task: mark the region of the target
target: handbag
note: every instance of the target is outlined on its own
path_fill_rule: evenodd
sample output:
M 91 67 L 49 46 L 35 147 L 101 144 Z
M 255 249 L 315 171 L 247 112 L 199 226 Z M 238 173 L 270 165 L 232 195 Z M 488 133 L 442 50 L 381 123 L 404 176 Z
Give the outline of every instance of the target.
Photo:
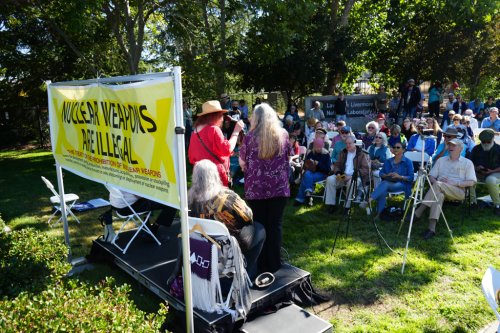
M 223 167 L 226 173 L 228 181 L 228 188 L 232 189 L 233 187 L 233 183 L 231 175 L 228 168 L 226 168 L 226 167 L 222 160 L 217 156 L 205 145 L 200 136 L 197 130 L 195 132 L 200 142 L 207 152 L 217 160 Z

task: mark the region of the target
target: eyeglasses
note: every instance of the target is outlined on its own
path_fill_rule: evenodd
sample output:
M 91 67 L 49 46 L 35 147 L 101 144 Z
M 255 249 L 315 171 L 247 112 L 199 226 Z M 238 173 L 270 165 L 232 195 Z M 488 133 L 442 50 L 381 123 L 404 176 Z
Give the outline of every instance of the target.
M 375 129 L 375 127 L 371 126 L 369 127 L 367 128 L 369 129 Z
M 443 135 L 444 138 L 452 138 L 455 136 L 447 135 Z
M 460 121 L 460 119 L 453 119 L 454 123 L 456 121 Z
M 378 139 L 382 139 L 382 137 L 381 136 L 377 136 L 374 138 Z
M 342 131 L 339 133 L 344 134 L 348 134 L 350 133 L 346 131 Z

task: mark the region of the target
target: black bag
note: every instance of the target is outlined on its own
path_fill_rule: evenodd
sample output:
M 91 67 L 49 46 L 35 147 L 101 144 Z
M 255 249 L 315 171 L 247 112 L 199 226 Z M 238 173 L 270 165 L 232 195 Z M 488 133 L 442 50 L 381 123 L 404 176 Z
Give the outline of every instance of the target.
M 401 220 L 401 219 L 403 215 L 403 210 L 401 209 L 402 208 L 390 206 L 392 207 L 386 207 L 380 214 L 380 219 L 384 221 L 396 221 Z

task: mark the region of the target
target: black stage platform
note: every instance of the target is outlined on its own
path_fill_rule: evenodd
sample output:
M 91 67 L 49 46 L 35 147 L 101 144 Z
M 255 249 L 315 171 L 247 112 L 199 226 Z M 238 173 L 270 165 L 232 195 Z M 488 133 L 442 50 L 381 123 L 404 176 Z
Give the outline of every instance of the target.
M 168 301 L 169 305 L 179 311 L 184 311 L 184 303 L 168 293 L 167 281 L 175 268 L 179 250 L 177 236 L 180 232 L 180 225 L 177 220 L 170 228 L 160 227 L 159 234 L 162 245 L 158 245 L 148 236 L 143 231 L 132 243 L 125 255 L 116 247 L 99 239 L 94 241 L 90 260 L 94 260 L 98 257 L 102 260 L 112 262 L 122 269 L 143 285 L 162 299 Z M 310 273 L 288 264 L 284 264 L 282 268 L 275 273 L 275 282 L 266 288 L 261 289 L 251 288 L 252 304 L 250 315 L 251 315 L 284 299 L 291 290 L 302 282 L 310 279 Z M 195 317 L 195 324 L 199 323 L 206 327 L 214 327 L 229 320 L 229 314 L 208 313 L 195 308 L 193 312 Z M 132 236 L 134 231 L 129 231 L 121 234 L 117 242 L 121 245 L 125 245 Z M 307 318 L 314 317 L 331 328 L 330 324 L 315 316 L 308 314 Z M 311 332 L 325 332 L 329 330 L 312 330 Z M 166 242 L 161 239 L 171 239 Z M 254 330 L 244 330 L 253 333 Z

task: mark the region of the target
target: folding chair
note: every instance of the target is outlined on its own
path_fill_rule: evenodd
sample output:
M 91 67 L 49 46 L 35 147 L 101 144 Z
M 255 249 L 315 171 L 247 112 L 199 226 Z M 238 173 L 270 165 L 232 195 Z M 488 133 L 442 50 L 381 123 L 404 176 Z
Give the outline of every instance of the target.
M 58 212 L 62 212 L 60 205 L 61 200 L 59 194 L 55 189 L 53 185 L 49 180 L 42 176 L 40 177 L 50 191 L 54 194 L 50 199 L 51 204 L 55 207 L 56 211 L 52 214 L 47 223 L 52 227 L 59 223 L 62 219 L 62 213 L 60 218 L 55 223 L 51 224 L 51 221 Z M 73 193 L 64 193 L 64 199 L 66 214 L 66 216 L 71 215 L 77 223 L 81 223 L 78 219 L 74 214 L 71 209 L 79 198 L 79 196 Z
M 486 299 L 496 316 L 498 321 L 500 321 L 500 314 L 498 310 L 500 306 L 500 272 L 493 268 L 494 267 L 489 267 L 485 273 L 482 279 L 482 289 Z M 500 332 L 500 323 L 497 329 L 497 332 Z
M 232 301 L 235 301 L 236 311 L 245 318 L 249 310 L 251 305 L 249 285 L 250 286 L 251 282 L 246 271 L 243 266 L 243 256 L 239 247 L 237 240 L 231 236 L 226 226 L 222 223 L 215 220 L 209 220 L 200 218 L 188 217 L 188 222 L 190 231 L 195 232 L 203 236 L 210 241 L 215 242 L 212 236 L 219 241 L 217 244 L 229 244 L 218 248 L 219 258 L 223 256 L 223 251 L 228 251 L 233 257 L 228 259 L 229 265 L 226 261 L 226 265 L 219 260 L 218 261 L 219 274 L 219 278 L 228 278 L 232 279 L 231 286 L 225 300 L 222 294 L 220 283 L 217 284 L 217 300 L 219 305 L 226 310 L 230 308 Z
M 121 191 L 108 184 L 104 185 L 110 193 L 114 196 L 121 199 L 126 205 L 132 213 L 128 215 L 123 215 L 119 214 L 116 210 L 114 210 L 116 214 L 119 218 L 124 220 L 119 230 L 115 235 L 111 242 L 115 246 L 124 254 L 126 253 L 129 247 L 141 230 L 145 232 L 149 235 L 155 240 L 158 245 L 161 245 L 161 243 L 151 231 L 148 227 L 147 223 L 151 215 L 151 211 L 140 212 L 136 212 L 126 200 L 125 200 Z M 123 248 L 119 245 L 116 242 L 125 227 L 128 223 L 133 223 L 137 228 L 135 232 L 131 238 L 128 242 Z M 145 218 L 141 217 L 145 216 Z

